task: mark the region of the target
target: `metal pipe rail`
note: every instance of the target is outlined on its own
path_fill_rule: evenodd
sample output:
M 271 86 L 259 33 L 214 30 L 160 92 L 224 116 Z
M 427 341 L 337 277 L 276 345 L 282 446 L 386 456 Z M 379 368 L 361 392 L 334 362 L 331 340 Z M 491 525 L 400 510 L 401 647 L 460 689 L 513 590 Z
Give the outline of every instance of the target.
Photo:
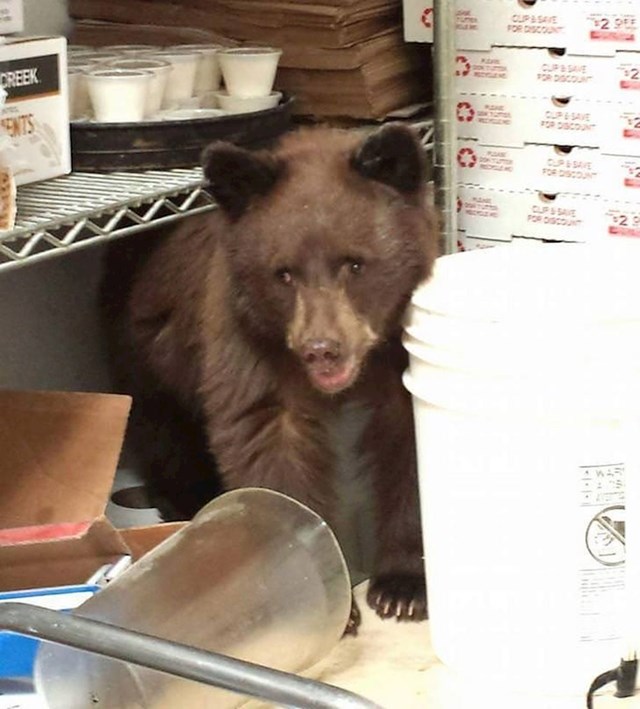
M 263 666 L 136 632 L 95 620 L 16 602 L 0 603 L 0 628 L 145 667 L 268 701 L 282 706 L 300 709 L 381 709 L 378 705 L 356 694 L 327 684 Z
M 17 218 L 15 227 L 9 231 L 0 232 L 0 272 L 38 262 L 115 238 L 130 235 L 154 227 L 167 225 L 185 217 L 211 210 L 216 205 L 204 187 L 201 168 L 140 172 L 117 172 L 106 174 L 79 172 L 19 188 L 17 196 Z

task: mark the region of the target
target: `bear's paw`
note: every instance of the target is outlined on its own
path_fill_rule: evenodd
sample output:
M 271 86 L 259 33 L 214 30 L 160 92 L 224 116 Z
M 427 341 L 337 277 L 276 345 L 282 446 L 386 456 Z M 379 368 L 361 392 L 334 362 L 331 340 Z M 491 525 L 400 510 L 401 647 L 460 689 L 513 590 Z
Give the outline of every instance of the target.
M 397 620 L 420 621 L 428 617 L 426 589 L 424 576 L 407 574 L 386 574 L 381 576 L 373 578 L 370 582 L 367 594 L 367 602 L 381 618 L 396 618 Z

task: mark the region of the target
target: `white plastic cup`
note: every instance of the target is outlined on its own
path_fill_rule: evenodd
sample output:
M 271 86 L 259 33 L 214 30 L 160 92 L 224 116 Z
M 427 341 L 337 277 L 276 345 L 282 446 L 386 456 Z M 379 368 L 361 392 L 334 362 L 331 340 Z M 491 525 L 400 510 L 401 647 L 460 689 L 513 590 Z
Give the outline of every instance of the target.
M 221 72 L 218 57 L 218 53 L 224 47 L 214 44 L 188 44 L 184 45 L 178 45 L 174 48 L 181 51 L 188 51 L 197 52 L 202 56 L 198 64 L 194 84 L 194 95 L 201 96 L 211 91 L 217 90 L 220 86 L 221 82 Z
M 232 96 L 246 98 L 267 96 L 271 93 L 275 79 L 278 63 L 283 50 L 275 48 L 261 47 L 240 47 L 220 50 L 218 57 L 227 92 Z
M 82 115 L 77 111 L 79 87 L 82 77 L 82 72 L 78 69 L 70 69 L 68 72 L 68 100 L 69 116 L 70 120 L 78 119 Z
M 157 46 L 146 44 L 121 44 L 117 45 L 109 45 L 103 48 L 103 50 L 125 55 L 133 55 L 149 53 L 158 50 Z
M 149 87 L 154 77 L 153 73 L 149 71 L 109 68 L 103 68 L 90 71 L 87 75 L 87 83 L 95 117 L 98 122 L 108 123 L 119 122 L 140 122 L 144 117 Z
M 77 56 L 79 60 L 95 65 L 100 65 L 108 62 L 122 55 L 118 52 L 98 50 L 93 50 L 95 51 L 82 53 Z
M 140 56 L 126 56 L 110 61 L 107 66 L 124 69 L 148 71 L 153 74 L 153 80 L 149 85 L 145 106 L 145 117 L 149 117 L 153 116 L 160 110 L 166 88 L 168 78 L 171 72 L 171 64 L 160 59 Z
M 84 118 L 92 114 L 92 107 L 88 89 L 87 78 L 87 73 L 96 67 L 89 62 L 84 61 L 80 57 L 76 58 L 70 58 L 68 61 L 68 71 L 70 91 L 69 102 L 70 120 L 75 120 L 80 118 Z
M 171 71 L 168 77 L 162 104 L 162 109 L 176 108 L 181 106 L 194 95 L 195 78 L 199 63 L 202 57 L 201 53 L 190 51 L 183 51 L 172 48 L 153 52 L 149 56 L 167 61 L 171 66 Z
M 225 91 L 216 91 L 214 95 L 220 108 L 229 113 L 235 114 L 252 112 L 265 110 L 277 106 L 282 96 L 282 92 L 272 92 L 264 96 L 249 97 L 245 98 L 231 95 Z
M 216 109 L 220 107 L 219 101 L 217 95 L 219 91 L 210 91 L 200 95 L 198 98 L 198 107 L 203 108 Z

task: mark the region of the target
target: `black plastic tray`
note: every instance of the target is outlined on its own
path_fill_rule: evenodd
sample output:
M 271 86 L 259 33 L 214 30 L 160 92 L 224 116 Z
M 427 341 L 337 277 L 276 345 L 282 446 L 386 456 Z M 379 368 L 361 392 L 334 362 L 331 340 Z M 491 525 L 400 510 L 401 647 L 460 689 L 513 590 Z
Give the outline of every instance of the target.
M 200 119 L 127 123 L 88 123 L 77 122 L 71 124 L 71 143 L 73 170 L 78 171 L 96 171 L 162 169 L 197 166 L 200 162 L 201 154 L 205 146 L 216 140 L 224 140 L 246 147 L 264 147 L 290 128 L 293 99 L 285 95 L 277 107 L 257 112 Z

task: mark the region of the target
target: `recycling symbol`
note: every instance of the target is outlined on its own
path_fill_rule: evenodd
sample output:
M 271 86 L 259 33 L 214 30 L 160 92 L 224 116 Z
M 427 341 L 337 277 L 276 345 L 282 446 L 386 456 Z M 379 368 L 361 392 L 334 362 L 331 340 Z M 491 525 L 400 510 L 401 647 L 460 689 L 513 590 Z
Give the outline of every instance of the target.
M 469 75 L 471 70 L 471 65 L 468 59 L 463 55 L 458 55 L 456 58 L 456 76 L 460 77 L 465 77 Z
M 423 25 L 427 28 L 432 28 L 433 24 L 433 8 L 426 8 L 422 13 L 421 17 L 421 21 Z
M 456 113 L 458 122 L 472 122 L 475 116 L 475 111 L 471 104 L 466 101 L 462 101 L 457 104 L 457 109 Z
M 473 149 L 469 147 L 462 147 L 458 152 L 457 157 L 457 161 L 459 166 L 465 168 L 473 168 L 477 163 L 477 157 Z

